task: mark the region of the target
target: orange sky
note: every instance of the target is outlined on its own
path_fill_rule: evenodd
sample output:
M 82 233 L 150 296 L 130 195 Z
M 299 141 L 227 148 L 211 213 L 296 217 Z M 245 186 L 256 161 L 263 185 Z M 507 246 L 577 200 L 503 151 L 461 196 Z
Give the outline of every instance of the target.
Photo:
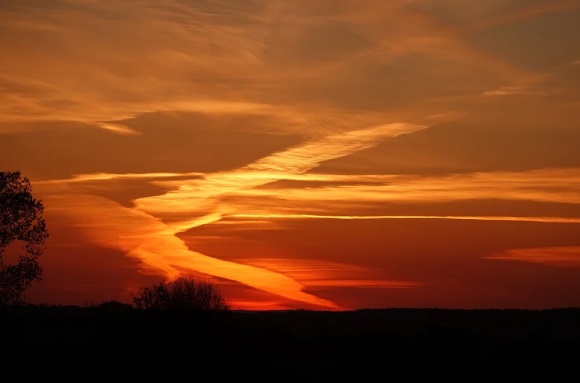
M 84 305 L 116 300 L 129 303 L 139 287 L 188 274 L 217 283 L 234 309 L 349 309 L 403 307 L 482 308 L 550 308 L 580 306 L 580 6 L 580 0 L 134 0 L 22 0 L 0 2 L 0 170 L 19 170 L 32 181 L 34 196 L 43 200 L 50 237 L 40 260 L 44 277 L 27 292 L 32 303 Z

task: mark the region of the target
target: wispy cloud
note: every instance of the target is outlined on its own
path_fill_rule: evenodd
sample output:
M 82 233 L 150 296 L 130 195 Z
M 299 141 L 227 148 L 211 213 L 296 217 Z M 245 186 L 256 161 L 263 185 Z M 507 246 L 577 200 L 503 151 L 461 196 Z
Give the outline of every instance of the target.
M 184 177 L 200 177 L 205 173 L 91 173 L 89 174 L 85 174 L 75 175 L 71 178 L 66 179 L 48 180 L 44 180 L 36 181 L 36 184 L 42 185 L 45 184 L 59 184 L 74 183 L 96 181 L 100 181 L 122 179 L 156 179 L 161 178 Z
M 157 183 L 171 189 L 164 195 L 140 198 L 134 201 L 135 208 L 123 207 L 111 201 L 83 194 L 73 196 L 74 203 L 60 204 L 62 213 L 79 217 L 87 217 L 87 221 L 76 224 L 85 228 L 93 241 L 103 246 L 113 246 L 142 261 L 146 270 L 154 270 L 172 279 L 181 274 L 181 270 L 189 270 L 236 281 L 287 298 L 329 308 L 339 308 L 334 303 L 303 292 L 304 286 L 289 276 L 269 269 L 216 259 L 187 248 L 185 244 L 176 234 L 198 226 L 220 221 L 224 212 L 220 200 L 223 196 L 243 190 L 250 189 L 279 180 L 298 176 L 317 166 L 322 161 L 347 155 L 374 145 L 384 139 L 414 132 L 426 127 L 401 123 L 397 123 L 334 134 L 309 141 L 297 146 L 275 153 L 234 171 L 205 175 L 202 179 L 171 181 L 157 181 Z M 131 179 L 175 176 L 175 173 L 109 174 L 97 174 L 79 175 L 71 179 L 72 184 L 85 181 L 104 181 L 122 178 Z M 163 215 L 170 215 L 174 219 L 162 220 Z M 50 187 L 55 182 L 46 182 L 42 184 Z
M 403 125 L 373 128 L 325 137 L 274 154 L 234 171 L 207 175 L 196 180 L 156 182 L 172 190 L 163 195 L 141 198 L 135 201 L 135 208 L 124 208 L 110 201 L 84 195 L 73 197 L 74 203 L 61 206 L 66 212 L 92 218 L 81 224 L 91 238 L 102 246 L 114 246 L 141 260 L 146 271 L 174 277 L 187 270 L 233 280 L 286 298 L 320 306 L 337 308 L 333 303 L 302 292 L 306 286 L 346 286 L 400 288 L 417 286 L 416 282 L 345 278 L 335 273 L 342 268 L 326 266 L 310 276 L 303 273 L 308 268 L 299 262 L 254 259 L 248 263 L 222 261 L 189 249 L 177 234 L 202 225 L 221 223 L 247 224 L 248 219 L 253 222 L 287 219 L 340 219 L 357 220 L 380 219 L 427 219 L 569 223 L 580 224 L 580 218 L 572 217 L 433 215 L 358 215 L 335 214 L 345 205 L 327 203 L 333 201 L 351 203 L 372 201 L 409 202 L 415 203 L 480 198 L 495 198 L 580 203 L 575 185 L 580 184 L 579 169 L 546 169 L 520 173 L 502 172 L 463 174 L 437 177 L 384 175 L 334 175 L 305 173 L 322 161 L 331 157 L 345 155 L 377 143 L 385 137 L 411 132 L 419 128 Z M 76 176 L 75 182 L 128 178 L 161 179 L 179 174 L 152 173 L 148 174 L 101 174 Z M 346 182 L 352 185 L 290 188 L 261 187 L 266 184 L 285 179 L 301 182 L 318 183 Z M 236 196 L 252 197 L 239 206 L 232 197 Z M 322 214 L 310 214 L 314 205 Z
M 351 264 L 344 264 L 333 262 L 306 259 L 302 260 L 273 258 L 268 258 L 246 259 L 240 258 L 240 262 L 278 271 L 294 279 L 299 280 L 308 288 L 343 287 L 374 288 L 413 288 L 421 286 L 421 283 L 416 282 L 382 278 L 373 278 L 372 271 L 366 268 L 355 266 Z
M 124 125 L 114 123 L 98 122 L 100 123 L 96 123 L 96 125 L 106 130 L 108 130 L 115 133 L 126 135 L 134 135 L 139 134 L 138 132 Z
M 495 12 L 477 22 L 470 24 L 470 30 L 487 29 L 503 25 L 516 23 L 525 20 L 540 17 L 544 15 L 555 14 L 580 9 L 580 3 L 576 0 L 561 0 L 539 1 L 528 4 L 524 4 L 519 6 L 513 6 L 513 2 L 504 0 L 497 2 L 500 5 L 506 6 L 507 10 L 503 12 Z
M 516 216 L 472 216 L 466 215 L 462 216 L 440 215 L 349 215 L 326 215 L 304 214 L 233 214 L 225 218 L 240 218 L 244 219 L 248 218 L 253 219 L 328 219 L 351 220 L 373 220 L 396 219 L 423 219 L 446 220 L 465 220 L 488 221 L 506 221 L 529 222 L 562 223 L 580 223 L 580 218 L 552 217 Z
M 51 146 L 68 154 L 49 164 L 43 151 L 31 151 L 30 156 L 45 169 L 81 158 L 89 165 L 67 168 L 51 179 L 37 182 L 54 212 L 82 230 L 93 243 L 114 248 L 138 260 L 142 272 L 171 278 L 194 271 L 246 285 L 279 298 L 321 307 L 339 308 L 334 301 L 309 293 L 318 287 L 413 288 L 420 282 L 374 277 L 368 268 L 356 269 L 353 265 L 292 261 L 277 253 L 251 259 L 236 255 L 236 263 L 208 256 L 180 238 L 191 229 L 207 225 L 227 225 L 230 230 L 282 228 L 290 219 L 319 220 L 381 220 L 400 219 L 505 221 L 577 224 L 579 219 L 559 205 L 580 203 L 580 169 L 572 156 L 554 166 L 576 166 L 567 168 L 547 168 L 518 172 L 501 171 L 449 174 L 459 166 L 435 159 L 426 173 L 405 174 L 412 156 L 426 158 L 438 149 L 442 159 L 447 146 L 434 143 L 432 153 L 419 153 L 405 136 L 395 142 L 412 150 L 394 161 L 402 166 L 375 170 L 391 174 L 316 174 L 325 162 L 357 153 L 369 162 L 392 153 L 364 152 L 383 141 L 420 131 L 454 118 L 467 129 L 496 125 L 518 130 L 524 142 L 529 120 L 545 129 L 573 125 L 578 112 L 557 113 L 577 103 L 577 55 L 561 54 L 569 45 L 545 45 L 531 38 L 525 52 L 516 45 L 525 22 L 579 8 L 578 0 L 522 2 L 518 0 L 381 0 L 329 2 L 325 0 L 187 1 L 55 1 L 31 0 L 24 2 L 0 2 L 0 46 L 0 132 L 20 142 L 10 154 L 28 150 L 24 129 L 57 129 L 55 121 L 74 122 L 63 129 L 79 129 L 83 144 L 114 147 L 121 164 L 96 160 L 73 139 Z M 517 215 L 512 211 L 483 215 L 481 211 L 435 215 L 424 206 L 473 200 L 531 202 L 559 207 Z M 303 142 L 283 150 L 257 145 L 249 138 L 243 145 L 252 147 L 245 159 L 207 167 L 213 158 L 241 158 L 237 141 L 226 133 L 231 132 L 283 134 Z M 546 52 L 557 52 L 545 65 L 525 66 L 518 54 L 531 52 L 533 60 Z M 172 148 L 179 139 L 197 141 L 178 153 Z M 163 153 L 155 140 L 177 132 L 183 136 L 162 142 Z M 392 215 L 392 206 L 414 207 L 404 214 Z M 493 37 L 513 27 L 514 40 Z M 522 161 L 493 169 L 526 168 Z M 514 158 L 527 149 L 514 140 Z M 177 119 L 180 114 L 207 118 Z M 123 206 L 97 194 L 124 201 Z M 467 169 L 490 169 L 469 163 Z M 562 61 L 568 62 L 566 70 L 559 71 Z M 316 268 L 320 274 L 309 273 L 308 267 Z M 465 151 L 477 143 L 465 142 Z M 180 129 L 166 129 L 175 122 Z M 418 142 L 430 135 L 417 135 Z
M 557 89 L 548 89 L 541 87 L 536 86 L 516 85 L 512 85 L 510 86 L 503 86 L 495 90 L 487 91 L 482 94 L 485 96 L 512 96 L 516 95 L 537 96 L 543 96 L 555 93 L 557 92 Z
M 139 259 L 142 263 L 144 273 L 156 275 L 162 274 L 170 280 L 188 272 L 204 273 L 208 275 L 240 282 L 251 287 L 269 292 L 287 299 L 294 300 L 329 309 L 339 309 L 334 303 L 303 292 L 302 284 L 283 274 L 259 267 L 212 258 L 187 248 L 184 242 L 175 235 L 175 229 L 168 226 L 159 219 L 134 209 L 123 207 L 107 199 L 83 194 L 79 194 L 72 196 L 58 197 L 65 200 L 67 204 L 57 203 L 55 197 L 50 198 L 49 203 L 62 206 L 59 212 L 75 226 L 83 228 L 90 241 L 98 245 L 122 250 L 129 256 Z
M 256 55 L 261 48 L 265 27 L 262 11 L 235 9 L 241 13 L 236 15 L 226 8 L 215 8 L 216 12 L 229 15 L 228 20 L 220 20 L 207 10 L 176 1 L 166 2 L 153 1 L 109 4 L 97 2 L 86 2 L 70 5 L 64 2 L 56 2 L 49 5 L 34 2 L 18 7 L 0 7 L 0 14 L 5 33 L 3 76 L 14 84 L 34 84 L 37 90 L 25 96 L 14 86 L 3 91 L 0 121 L 61 120 L 82 122 L 121 134 L 135 133 L 120 122 L 146 112 L 182 110 L 227 113 L 246 111 L 257 113 L 262 103 L 240 98 L 234 91 L 237 87 L 229 85 L 225 97 L 222 85 L 230 81 L 250 81 L 257 68 Z M 43 44 L 37 45 L 36 33 L 42 33 Z
M 363 129 L 343 132 L 312 140 L 292 148 L 272 154 L 242 168 L 226 172 L 208 174 L 203 180 L 157 181 L 156 185 L 174 189 L 164 195 L 141 198 L 134 201 L 137 209 L 154 214 L 165 213 L 173 211 L 190 212 L 200 211 L 200 205 L 205 207 L 216 204 L 218 198 L 248 190 L 276 181 L 291 178 L 311 170 L 323 161 L 344 156 L 375 145 L 387 137 L 396 137 L 402 134 L 408 134 L 426 127 L 412 124 L 396 123 Z
M 53 3 L 31 2 L 21 7 L 0 7 L 5 32 L 2 40 L 5 60 L 0 64 L 1 76 L 11 83 L 0 95 L 0 121 L 73 121 L 125 135 L 138 133 L 127 125 L 127 121 L 146 113 L 184 111 L 218 114 L 232 113 L 275 116 L 282 123 L 271 127 L 272 131 L 293 128 L 295 133 L 308 135 L 312 132 L 336 130 L 338 126 L 372 125 L 391 120 L 408 121 L 429 112 L 442 113 L 428 104 L 417 107 L 417 100 L 433 97 L 432 84 L 435 80 L 441 90 L 454 88 L 444 85 L 457 75 L 462 84 L 461 95 L 466 89 L 478 93 L 486 86 L 519 76 L 523 71 L 493 58 L 466 44 L 461 33 L 433 17 L 415 12 L 406 2 L 343 2 L 340 7 L 329 7 L 323 2 L 256 1 L 241 4 L 236 2 L 203 2 L 151 1 L 110 3 L 102 2 Z M 31 84 L 33 92 L 24 95 L 17 84 Z M 425 65 L 431 75 L 417 80 Z M 393 100 L 406 100 L 412 107 L 403 107 Z M 392 73 L 401 78 L 416 80 L 398 83 Z M 448 96 L 456 92 L 450 90 L 436 96 Z
M 284 187 L 256 188 L 245 190 L 240 190 L 229 196 L 232 202 L 229 209 L 230 214 L 252 210 L 256 215 L 291 215 L 296 214 L 333 215 L 342 208 L 347 208 L 354 203 L 366 203 L 377 206 L 383 203 L 411 203 L 415 204 L 469 200 L 512 200 L 580 204 L 580 169 L 570 168 L 568 169 L 542 169 L 523 172 L 493 172 L 458 174 L 438 176 L 401 175 L 383 176 L 360 176 L 357 183 L 352 176 L 345 177 L 352 183 L 335 185 L 322 183 L 318 188 L 311 184 L 307 186 L 298 184 L 295 188 Z M 228 200 L 224 199 L 221 205 L 228 205 Z M 531 217 L 521 217 L 522 220 L 535 219 Z M 235 200 L 235 195 L 246 198 Z M 236 209 L 236 203 L 240 203 L 240 210 Z M 555 217 L 551 219 L 560 219 L 567 220 L 567 218 Z M 548 219 L 548 217 L 537 217 L 537 219 Z M 336 176 L 336 180 L 340 180 L 342 176 Z M 252 201 L 260 202 L 252 206 Z
M 573 268 L 580 268 L 580 246 L 563 246 L 561 247 L 546 247 L 534 248 L 512 249 L 498 254 L 485 257 L 486 259 L 525 262 L 538 263 L 556 267 Z

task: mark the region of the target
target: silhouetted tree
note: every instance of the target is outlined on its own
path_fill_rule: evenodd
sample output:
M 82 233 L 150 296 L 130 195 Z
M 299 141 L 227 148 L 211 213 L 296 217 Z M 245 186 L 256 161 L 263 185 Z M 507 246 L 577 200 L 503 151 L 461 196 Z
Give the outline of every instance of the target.
M 44 208 L 42 201 L 33 198 L 30 180 L 22 176 L 20 171 L 7 172 L 0 172 L 0 305 L 8 305 L 21 304 L 23 300 L 23 292 L 30 287 L 33 281 L 41 280 L 42 270 L 38 262 L 38 258 L 43 252 L 43 244 L 48 235 L 45 221 L 42 216 Z M 4 260 L 4 253 L 8 246 L 15 241 L 22 243 L 19 250 L 23 253 L 18 254 L 17 261 L 11 263 Z
M 151 286 L 140 288 L 138 295 L 134 295 L 133 299 L 135 306 L 139 309 L 144 309 L 164 311 L 187 311 L 208 310 L 221 311 L 231 309 L 228 303 L 217 286 L 208 281 L 198 280 L 192 277 L 182 277 L 170 282 L 162 281 Z

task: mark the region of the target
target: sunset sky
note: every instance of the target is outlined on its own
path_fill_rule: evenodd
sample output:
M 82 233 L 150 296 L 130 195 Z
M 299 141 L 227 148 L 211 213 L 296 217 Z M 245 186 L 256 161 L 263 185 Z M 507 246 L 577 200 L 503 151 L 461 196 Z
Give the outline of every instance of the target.
M 43 279 L 26 292 L 33 303 L 86 305 L 113 300 L 129 303 L 139 287 L 181 276 L 196 276 L 217 284 L 234 309 L 263 310 L 294 309 L 333 310 L 402 307 L 541 309 L 580 306 L 580 0 L 0 0 L 0 171 L 20 170 L 31 181 L 34 196 L 43 201 L 49 234 L 42 257 Z

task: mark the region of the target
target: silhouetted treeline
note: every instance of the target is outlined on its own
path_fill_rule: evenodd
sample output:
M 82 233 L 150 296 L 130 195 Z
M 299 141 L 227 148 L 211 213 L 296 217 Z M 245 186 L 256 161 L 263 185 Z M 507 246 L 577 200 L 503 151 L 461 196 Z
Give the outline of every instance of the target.
M 292 310 L 288 311 L 232 311 L 166 312 L 142 310 L 118 303 L 112 302 L 94 307 L 63 307 L 21 306 L 1 309 L 2 329 L 9 329 L 4 338 L 4 347 L 26 346 L 33 350 L 57 348 L 71 357 L 103 350 L 100 355 L 116 363 L 123 358 L 131 358 L 139 363 L 181 362 L 206 367 L 208 362 L 240 368 L 264 369 L 293 376 L 346 377 L 355 374 L 401 371 L 405 370 L 409 377 L 430 371 L 434 374 L 457 373 L 466 369 L 479 376 L 487 376 L 496 371 L 517 371 L 521 377 L 539 367 L 557 374 L 579 364 L 580 356 L 580 308 L 541 310 L 376 309 L 339 312 Z

